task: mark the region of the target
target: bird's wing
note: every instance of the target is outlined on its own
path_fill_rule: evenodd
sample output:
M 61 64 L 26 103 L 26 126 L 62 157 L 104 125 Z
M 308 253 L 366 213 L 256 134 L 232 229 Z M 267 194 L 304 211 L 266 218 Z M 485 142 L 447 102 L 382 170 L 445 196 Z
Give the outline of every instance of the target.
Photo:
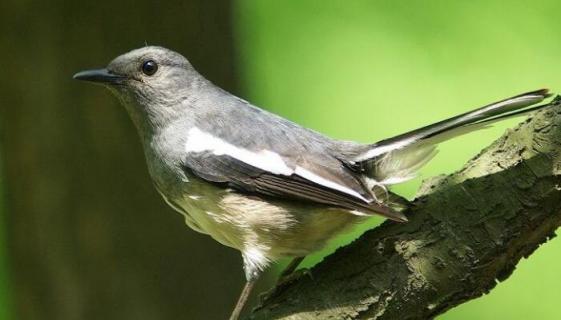
M 550 104 L 532 106 L 550 96 L 547 89 L 543 89 L 522 94 L 490 104 L 480 108 L 415 130 L 375 143 L 354 158 L 352 162 L 363 168 L 369 175 L 382 184 L 390 184 L 402 182 L 414 177 L 417 171 L 435 155 L 437 144 L 454 137 L 487 127 L 497 121 L 534 111 L 548 106 Z
M 287 157 L 270 150 L 253 151 L 239 147 L 195 129 L 191 131 L 183 166 L 185 170 L 207 181 L 235 189 L 240 192 L 283 199 L 310 202 L 343 208 L 362 214 L 379 214 L 394 220 L 405 221 L 404 215 L 375 200 L 371 192 L 367 190 L 361 181 L 337 159 L 333 158 L 333 162 L 326 162 L 326 157 L 318 155 L 319 159 L 314 160 L 313 156 L 300 154 L 296 159 Z

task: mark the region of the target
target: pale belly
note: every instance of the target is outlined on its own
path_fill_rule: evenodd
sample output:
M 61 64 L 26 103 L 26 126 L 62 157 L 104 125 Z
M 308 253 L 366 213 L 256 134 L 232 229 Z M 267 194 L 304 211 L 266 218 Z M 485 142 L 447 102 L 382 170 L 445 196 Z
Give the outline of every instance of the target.
M 282 201 L 268 198 L 266 202 L 263 198 L 242 194 L 229 189 L 224 189 L 208 183 L 190 179 L 184 191 L 172 199 L 162 194 L 168 203 L 179 212 L 183 214 L 187 225 L 196 231 L 207 234 L 219 242 L 227 246 L 232 247 L 246 253 L 250 251 L 257 251 L 268 260 L 276 260 L 283 257 L 304 256 L 323 247 L 329 239 L 344 231 L 356 223 L 363 221 L 365 217 L 354 215 L 345 210 L 332 208 L 300 202 Z

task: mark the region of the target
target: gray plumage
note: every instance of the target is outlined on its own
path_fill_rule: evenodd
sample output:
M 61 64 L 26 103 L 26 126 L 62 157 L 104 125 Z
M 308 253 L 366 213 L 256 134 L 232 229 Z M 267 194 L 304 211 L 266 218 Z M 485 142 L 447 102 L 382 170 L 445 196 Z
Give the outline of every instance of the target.
M 122 100 L 138 131 L 143 145 L 150 174 L 163 198 L 176 210 L 183 214 L 190 227 L 242 252 L 247 280 L 253 281 L 272 262 L 283 257 L 301 257 L 320 248 L 332 237 L 369 216 L 376 213 L 397 221 L 407 221 L 386 189 L 389 185 L 411 179 L 422 166 L 434 156 L 436 144 L 448 138 L 484 127 L 492 122 L 531 110 L 526 108 L 539 102 L 548 96 L 546 89 L 517 96 L 453 118 L 374 144 L 362 144 L 332 139 L 263 110 L 217 87 L 200 75 L 182 55 L 160 47 L 144 47 L 118 57 L 104 69 L 78 73 L 75 78 L 103 83 Z

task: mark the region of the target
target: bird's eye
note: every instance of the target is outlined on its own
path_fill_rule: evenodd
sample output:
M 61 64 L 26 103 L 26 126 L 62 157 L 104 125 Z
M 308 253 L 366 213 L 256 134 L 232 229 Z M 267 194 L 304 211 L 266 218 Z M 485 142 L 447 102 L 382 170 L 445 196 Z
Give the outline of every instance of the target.
M 158 70 L 158 66 L 156 62 L 152 60 L 148 60 L 144 62 L 142 66 L 142 72 L 147 75 L 150 76 L 154 75 L 157 71 Z

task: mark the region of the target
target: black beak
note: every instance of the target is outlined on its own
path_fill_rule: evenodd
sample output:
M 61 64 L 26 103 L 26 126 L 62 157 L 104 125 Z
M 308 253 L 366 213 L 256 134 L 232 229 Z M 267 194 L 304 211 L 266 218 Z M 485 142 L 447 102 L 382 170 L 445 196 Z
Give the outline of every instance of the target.
M 113 84 L 118 84 L 122 82 L 128 78 L 121 75 L 115 74 L 110 71 L 106 69 L 95 69 L 93 70 L 88 70 L 79 72 L 74 75 L 72 79 L 94 82 L 98 83 Z

